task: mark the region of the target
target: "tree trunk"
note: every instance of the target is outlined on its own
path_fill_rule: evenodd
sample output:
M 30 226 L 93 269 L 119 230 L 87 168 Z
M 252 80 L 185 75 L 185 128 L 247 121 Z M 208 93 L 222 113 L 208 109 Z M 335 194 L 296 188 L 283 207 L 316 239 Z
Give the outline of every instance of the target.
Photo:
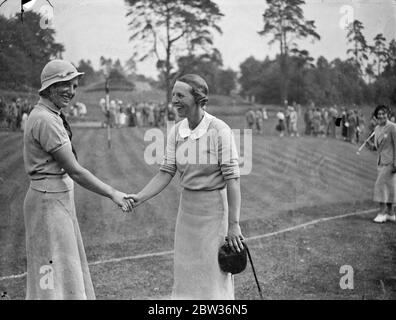
M 171 87 L 170 70 L 170 65 L 169 58 L 167 55 L 166 68 L 165 72 L 166 90 L 166 98 L 168 105 L 171 101 L 171 93 L 172 89 Z
M 281 45 L 280 66 L 280 82 L 281 80 L 280 87 L 280 94 L 281 104 L 283 105 L 285 100 L 287 100 L 288 92 L 288 67 L 287 62 L 288 64 L 287 58 L 287 54 L 286 39 L 286 35 L 284 35 L 284 39 L 281 40 Z
M 168 37 L 168 41 L 166 50 L 166 54 L 165 73 L 166 93 L 166 100 L 168 105 L 171 101 L 171 90 L 172 92 L 171 83 L 171 78 L 170 80 L 171 74 L 170 56 L 171 52 L 171 44 L 169 40 L 169 35 Z M 167 28 L 168 26 L 168 20 L 167 22 Z
M 171 81 L 170 77 L 171 71 L 170 59 L 171 51 L 171 46 L 172 44 L 170 38 L 170 31 L 169 33 L 170 25 L 170 14 L 168 9 L 167 13 L 166 26 L 167 34 L 167 38 L 166 59 L 165 73 L 166 91 L 166 97 L 167 103 L 168 105 L 171 101 L 171 92 L 172 90 L 171 85 Z
M 355 41 L 355 53 L 354 51 L 355 57 L 355 61 L 357 68 L 358 66 L 359 72 L 360 74 L 360 66 L 358 52 L 358 44 L 356 39 Z
M 285 100 L 287 99 L 287 91 L 286 84 L 287 78 L 285 73 L 286 65 L 285 60 L 285 56 L 283 53 L 280 57 L 280 99 L 281 99 L 280 103 L 283 105 Z

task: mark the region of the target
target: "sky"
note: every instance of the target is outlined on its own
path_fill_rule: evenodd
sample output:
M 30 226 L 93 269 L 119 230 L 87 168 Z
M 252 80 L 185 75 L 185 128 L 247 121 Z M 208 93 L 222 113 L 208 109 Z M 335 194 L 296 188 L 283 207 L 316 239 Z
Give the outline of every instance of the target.
M 119 58 L 123 64 L 133 55 L 133 46 L 129 39 L 131 32 L 128 28 L 127 7 L 124 0 L 49 0 L 54 7 L 53 14 L 52 26 L 56 31 L 56 40 L 64 44 L 66 49 L 62 57 L 77 64 L 80 59 L 90 59 L 95 68 L 99 68 L 99 60 L 100 56 L 110 57 L 114 59 Z M 300 48 L 307 49 L 314 58 L 323 56 L 330 60 L 338 57 L 342 59 L 346 58 L 347 43 L 346 39 L 345 22 L 357 19 L 361 21 L 365 28 L 363 32 L 368 42 L 372 42 L 373 36 L 382 32 L 387 39 L 396 38 L 396 0 L 307 0 L 303 7 L 306 20 L 315 20 L 316 30 L 321 37 L 320 41 L 303 40 L 299 41 Z M 238 71 L 241 63 L 251 55 L 262 61 L 266 56 L 273 57 L 278 53 L 278 45 L 268 45 L 269 37 L 263 37 L 258 35 L 264 24 L 262 15 L 267 7 L 265 0 L 215 0 L 224 16 L 220 23 L 223 33 L 214 35 L 214 46 L 219 49 L 222 54 L 224 67 Z M 150 59 L 137 65 L 137 72 L 156 78 L 157 72 L 154 59 Z M 20 10 L 20 0 L 9 0 L 0 7 L 0 13 L 9 16 Z M 26 9 L 44 13 L 49 12 L 51 8 L 46 0 L 33 0 Z

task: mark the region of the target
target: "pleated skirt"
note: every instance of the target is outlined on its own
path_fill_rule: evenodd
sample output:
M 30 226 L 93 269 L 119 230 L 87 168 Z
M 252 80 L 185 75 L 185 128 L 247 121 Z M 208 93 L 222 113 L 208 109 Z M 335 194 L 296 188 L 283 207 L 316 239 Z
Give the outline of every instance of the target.
M 392 174 L 392 165 L 388 165 L 384 166 L 377 166 L 378 173 L 374 188 L 374 193 L 373 200 L 377 202 L 388 203 L 396 203 L 396 194 L 395 190 L 396 186 L 396 174 Z
M 27 268 L 27 286 L 26 299 L 43 300 L 72 300 L 95 299 L 94 289 L 92 283 L 82 239 L 76 215 L 74 200 L 74 191 L 59 192 L 53 193 L 39 191 L 29 188 L 24 203 L 24 214 L 26 234 Z
M 219 266 L 218 259 L 218 250 L 223 243 L 227 234 L 228 222 L 228 209 L 226 188 L 212 191 L 193 191 L 184 189 L 181 194 L 175 232 L 174 251 L 174 283 L 172 293 L 172 299 L 180 299 L 193 300 L 197 299 L 212 300 L 216 299 L 227 300 L 234 300 L 234 286 L 232 274 L 222 272 Z

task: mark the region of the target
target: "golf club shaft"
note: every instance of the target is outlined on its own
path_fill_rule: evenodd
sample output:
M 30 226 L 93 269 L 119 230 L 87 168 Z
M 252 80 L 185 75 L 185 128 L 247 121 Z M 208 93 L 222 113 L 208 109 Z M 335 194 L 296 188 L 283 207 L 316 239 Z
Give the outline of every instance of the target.
M 363 143 L 359 148 L 358 151 L 361 151 L 368 141 L 374 136 L 375 132 L 373 131 L 370 135 Z

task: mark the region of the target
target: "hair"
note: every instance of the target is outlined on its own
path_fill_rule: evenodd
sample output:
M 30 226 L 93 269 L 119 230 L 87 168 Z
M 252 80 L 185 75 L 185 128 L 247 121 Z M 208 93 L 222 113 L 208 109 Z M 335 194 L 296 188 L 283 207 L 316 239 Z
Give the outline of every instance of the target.
M 49 99 L 50 97 L 51 92 L 51 88 L 53 88 L 60 84 L 62 82 L 60 81 L 61 82 L 56 82 L 52 84 L 43 90 L 44 91 L 39 92 L 39 96 L 41 96 L 41 97 Z
M 384 105 L 380 104 L 382 105 L 377 105 L 377 106 L 374 111 L 373 114 L 374 117 L 377 118 L 378 112 L 381 110 L 385 111 L 385 112 L 389 118 L 391 112 L 390 108 L 388 106 Z
M 47 98 L 48 99 L 50 95 L 50 90 L 49 88 L 51 87 L 47 87 L 47 88 L 40 92 L 39 91 L 39 96 L 45 98 Z
M 195 74 L 187 74 L 179 78 L 175 81 L 183 82 L 191 86 L 192 89 L 191 92 L 194 98 L 196 104 L 200 106 L 200 107 L 204 107 L 208 101 L 208 95 L 209 91 L 208 86 L 205 80 L 201 77 Z

